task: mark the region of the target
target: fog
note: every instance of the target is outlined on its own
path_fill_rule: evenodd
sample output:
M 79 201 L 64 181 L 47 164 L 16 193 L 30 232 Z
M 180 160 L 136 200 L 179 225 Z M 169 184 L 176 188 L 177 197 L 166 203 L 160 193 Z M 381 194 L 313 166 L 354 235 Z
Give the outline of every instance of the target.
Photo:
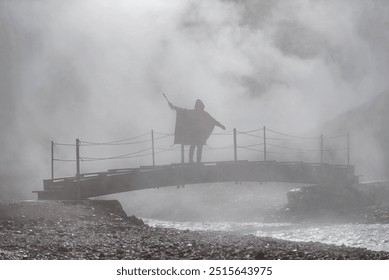
M 174 129 L 175 115 L 168 107 L 162 96 L 163 91 L 176 106 L 191 108 L 198 97 L 204 101 L 207 110 L 230 130 L 235 127 L 243 131 L 260 128 L 265 125 L 276 130 L 298 135 L 314 130 L 337 116 L 363 103 L 388 88 L 389 60 L 389 2 L 382 0 L 327 0 L 268 1 L 262 0 L 156 1 L 94 0 L 60 1 L 38 0 L 0 0 L 0 200 L 36 198 L 30 191 L 42 189 L 42 178 L 50 178 L 50 141 L 61 143 L 74 143 L 76 138 L 86 141 L 101 142 L 128 138 L 150 132 L 172 133 Z M 82 162 L 82 172 L 101 171 L 111 168 L 132 167 L 150 163 L 150 157 L 92 163 Z M 56 176 L 70 176 L 75 174 L 74 162 L 57 162 Z M 57 158 L 74 159 L 74 147 L 60 146 L 56 148 Z M 124 152 L 109 149 L 103 151 L 87 150 L 86 146 L 82 153 L 91 157 L 107 156 Z M 179 155 L 166 153 L 157 158 L 157 163 L 179 162 Z M 209 145 L 219 145 L 217 138 L 211 136 Z M 205 160 L 212 161 L 213 157 L 205 152 Z M 382 164 L 372 161 L 369 165 Z

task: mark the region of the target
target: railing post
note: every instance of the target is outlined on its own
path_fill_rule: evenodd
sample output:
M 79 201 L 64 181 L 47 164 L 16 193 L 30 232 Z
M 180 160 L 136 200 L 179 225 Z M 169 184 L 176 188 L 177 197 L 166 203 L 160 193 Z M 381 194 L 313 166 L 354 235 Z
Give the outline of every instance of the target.
M 324 148 L 324 141 L 323 134 L 321 134 L 320 139 L 320 163 L 323 163 L 323 158 L 324 154 L 323 156 Z
M 185 163 L 184 159 L 184 155 L 185 149 L 184 151 L 184 146 L 185 145 L 181 144 L 181 163 L 184 164 Z
M 268 160 L 267 159 L 267 152 L 266 147 L 267 149 L 266 144 L 266 126 L 263 127 L 263 131 L 264 147 L 264 161 Z
M 55 142 L 51 141 L 51 179 L 54 179 L 54 143 Z
M 348 131 L 347 136 L 347 165 L 350 165 L 350 134 Z
M 78 138 L 76 140 L 76 182 L 76 191 L 77 199 L 80 200 L 81 198 L 80 181 L 80 150 L 79 152 L 80 142 Z
M 237 132 L 235 127 L 233 130 L 233 134 L 234 150 L 234 161 L 237 161 Z
M 80 143 L 79 139 L 76 139 L 76 174 L 78 178 L 80 175 L 80 153 L 79 151 Z
M 155 131 L 151 130 L 151 134 L 152 148 L 152 165 L 155 166 L 155 155 L 154 140 L 154 132 Z

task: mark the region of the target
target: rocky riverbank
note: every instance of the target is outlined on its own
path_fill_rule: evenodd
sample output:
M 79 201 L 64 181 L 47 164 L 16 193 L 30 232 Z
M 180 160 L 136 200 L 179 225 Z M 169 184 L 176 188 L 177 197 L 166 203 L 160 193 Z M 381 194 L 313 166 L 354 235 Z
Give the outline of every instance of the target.
M 201 232 L 183 231 L 171 229 L 153 228 L 143 224 L 143 222 L 135 217 L 127 217 L 120 204 L 116 201 L 101 201 L 89 200 L 87 201 L 32 201 L 26 202 L 0 203 L 0 259 L 389 259 L 389 252 L 377 252 L 364 249 L 339 246 L 326 245 L 319 243 L 292 242 L 268 238 L 261 238 L 250 235 L 243 236 L 220 232 Z
M 286 205 L 278 210 L 274 210 L 267 215 L 265 219 L 266 222 L 315 222 L 338 223 L 371 224 L 389 224 L 389 185 L 386 181 L 383 183 L 360 184 L 353 187 L 341 188 L 334 188 L 316 185 L 312 186 L 303 187 L 291 190 L 287 194 L 288 201 Z

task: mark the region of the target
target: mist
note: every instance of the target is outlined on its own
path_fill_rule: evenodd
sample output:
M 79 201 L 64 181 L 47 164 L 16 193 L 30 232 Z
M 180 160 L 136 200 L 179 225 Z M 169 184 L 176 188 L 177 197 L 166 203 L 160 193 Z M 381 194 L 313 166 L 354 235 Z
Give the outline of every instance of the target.
M 192 108 L 197 97 L 204 101 L 207 110 L 229 130 L 235 127 L 244 131 L 267 126 L 296 135 L 313 130 L 339 115 L 363 103 L 388 88 L 389 60 L 389 5 L 386 1 L 342 0 L 256 1 L 252 0 L 170 1 L 130 1 L 84 0 L 80 1 L 16 0 L 0 0 L 0 150 L 0 200 L 36 198 L 30 191 L 42 189 L 42 178 L 50 178 L 50 141 L 62 143 L 74 143 L 75 139 L 100 142 L 128 138 L 155 130 L 165 133 L 172 133 L 174 129 L 175 115 L 171 112 L 162 96 L 163 91 L 176 106 Z M 82 163 L 82 172 L 102 171 L 109 168 L 132 167 L 150 163 L 150 159 L 131 159 L 122 161 L 104 161 L 97 164 Z M 72 176 L 75 172 L 74 162 L 56 163 L 56 176 Z M 59 158 L 74 158 L 74 147 L 63 146 L 55 150 Z M 165 155 L 158 158 L 158 163 L 179 162 L 179 155 Z M 94 150 L 81 152 L 95 157 Z M 116 152 L 108 150 L 101 153 L 105 156 Z M 213 138 L 210 145 L 218 145 L 217 139 Z

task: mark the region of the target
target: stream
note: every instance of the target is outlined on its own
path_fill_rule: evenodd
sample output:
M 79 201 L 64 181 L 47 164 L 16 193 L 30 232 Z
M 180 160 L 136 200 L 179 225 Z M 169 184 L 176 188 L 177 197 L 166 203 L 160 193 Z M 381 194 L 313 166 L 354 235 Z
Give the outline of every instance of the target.
M 231 232 L 239 234 L 251 234 L 262 237 L 271 237 L 279 239 L 302 242 L 318 242 L 328 244 L 341 245 L 365 248 L 376 251 L 389 251 L 389 224 L 302 224 L 280 223 L 262 223 L 254 222 L 250 223 L 228 222 L 186 222 L 166 221 L 150 219 L 142 219 L 149 225 L 153 227 L 175 228 L 180 230 L 203 231 L 218 231 Z

